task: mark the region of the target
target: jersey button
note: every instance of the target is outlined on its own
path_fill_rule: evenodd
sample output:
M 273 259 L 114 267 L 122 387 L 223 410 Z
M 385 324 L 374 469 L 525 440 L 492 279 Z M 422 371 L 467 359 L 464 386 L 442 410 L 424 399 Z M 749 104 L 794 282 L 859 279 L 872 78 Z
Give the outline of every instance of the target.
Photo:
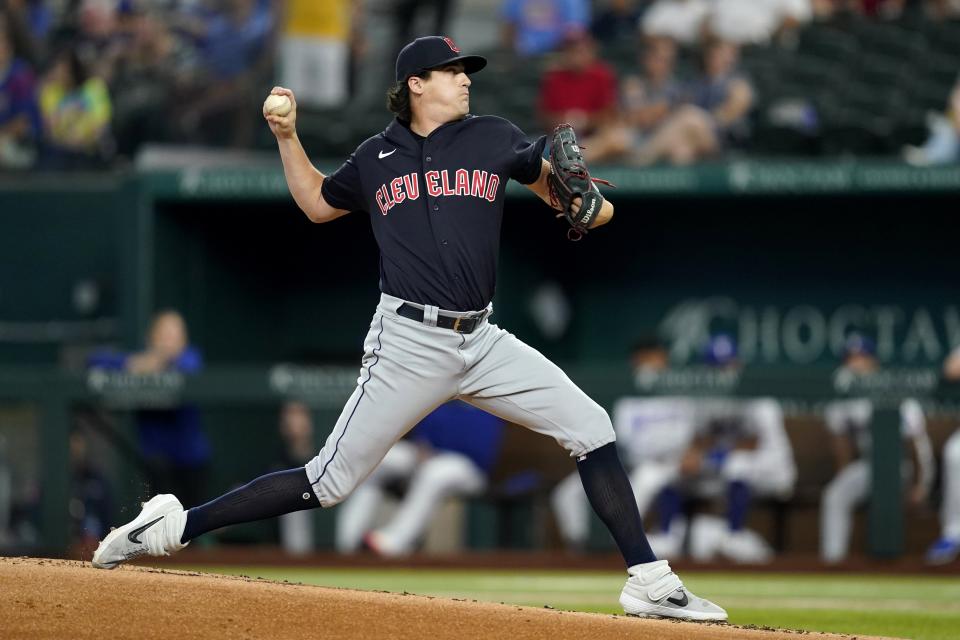
M 438 204 L 434 204 L 433 209 L 434 211 L 438 211 L 439 210 L 439 206 Z
M 430 156 L 426 156 L 425 160 L 427 161 L 425 162 L 430 162 L 432 161 L 432 157 Z
M 447 244 L 448 246 L 448 241 L 446 240 L 442 240 L 442 245 L 446 246 Z

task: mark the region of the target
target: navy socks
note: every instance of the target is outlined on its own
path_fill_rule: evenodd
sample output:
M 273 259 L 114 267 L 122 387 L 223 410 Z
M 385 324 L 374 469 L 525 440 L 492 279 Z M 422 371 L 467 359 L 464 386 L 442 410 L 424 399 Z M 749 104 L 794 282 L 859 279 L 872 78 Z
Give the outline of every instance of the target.
M 263 475 L 241 487 L 203 505 L 188 510 L 184 532 L 181 537 L 182 544 L 202 534 L 229 525 L 275 517 L 287 513 L 320 507 L 303 467 Z
M 262 476 L 241 487 L 203 505 L 188 510 L 184 532 L 180 541 L 185 543 L 204 533 L 229 525 L 275 517 L 286 513 L 320 507 L 319 503 L 307 478 L 305 469 L 301 467 Z M 577 464 L 583 486 L 592 507 L 610 531 L 628 566 L 650 562 L 657 560 L 648 543 L 631 486 L 618 456 L 614 442 L 586 454 Z
M 611 533 L 628 567 L 657 560 L 648 543 L 633 491 L 626 473 L 618 456 L 615 443 L 610 443 L 588 453 L 577 461 L 579 474 L 587 496 L 592 507 Z

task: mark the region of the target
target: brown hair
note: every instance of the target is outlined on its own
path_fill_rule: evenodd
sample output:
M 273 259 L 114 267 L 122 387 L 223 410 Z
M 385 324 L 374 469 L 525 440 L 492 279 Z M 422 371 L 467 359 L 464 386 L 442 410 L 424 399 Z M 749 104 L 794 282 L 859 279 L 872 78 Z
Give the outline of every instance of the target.
M 412 115 L 408 79 L 396 82 L 395 85 L 389 88 L 386 94 L 387 100 L 387 108 L 401 120 L 407 122 L 412 121 Z M 415 75 L 422 79 L 426 79 L 431 75 L 431 70 L 427 70 Z

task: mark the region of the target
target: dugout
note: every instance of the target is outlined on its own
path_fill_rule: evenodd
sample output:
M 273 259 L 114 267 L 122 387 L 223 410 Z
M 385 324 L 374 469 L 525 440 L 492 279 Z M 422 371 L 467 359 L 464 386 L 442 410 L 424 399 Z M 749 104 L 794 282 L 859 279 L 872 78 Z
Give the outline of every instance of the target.
M 935 385 L 910 389 L 911 379 L 932 380 L 948 349 L 960 343 L 960 286 L 948 223 L 960 181 L 958 168 L 918 169 L 885 162 L 804 163 L 746 161 L 693 168 L 597 171 L 619 186 L 609 193 L 618 206 L 614 224 L 577 243 L 567 242 L 563 225 L 521 188 L 512 185 L 506 209 L 494 319 L 568 369 L 574 379 L 608 409 L 620 395 L 635 393 L 625 354 L 638 335 L 652 329 L 667 332 L 680 369 L 696 364 L 695 340 L 704 329 L 737 333 L 748 369 L 734 389 L 699 388 L 695 375 L 687 391 L 774 395 L 791 401 L 797 415 L 816 415 L 818 402 L 837 393 L 829 381 L 844 332 L 856 326 L 878 334 L 884 366 L 905 374 L 890 381 L 887 393 L 921 393 L 945 425 L 953 419 L 952 392 Z M 0 188 L 0 241 L 6 267 L 0 271 L 0 384 L 8 429 L 39 428 L 37 438 L 26 438 L 24 469 L 42 475 L 45 489 L 40 531 L 45 546 L 63 548 L 65 434 L 77 403 L 124 404 L 124 389 L 96 390 L 78 367 L 84 348 L 105 342 L 135 348 L 153 309 L 180 308 L 209 364 L 208 373 L 175 392 L 202 402 L 216 452 L 211 494 L 263 472 L 275 437 L 275 406 L 295 392 L 312 397 L 320 441 L 333 423 L 355 375 L 362 340 L 377 296 L 377 253 L 366 217 L 353 214 L 327 225 L 313 225 L 296 210 L 274 161 L 264 166 L 158 169 L 136 174 L 9 178 Z M 292 366 L 301 387 L 281 389 L 272 384 L 277 365 Z M 239 541 L 268 539 L 270 525 L 250 525 L 230 534 Z M 137 475 L 121 454 L 108 459 L 118 479 Z M 890 541 L 873 549 L 891 554 L 904 546 L 895 526 Z M 321 514 L 319 545 L 330 543 L 330 519 Z M 136 482 L 126 482 L 119 497 L 136 495 Z M 84 284 L 92 282 L 98 294 L 93 304 Z M 309 374 L 317 366 L 330 368 L 328 377 Z

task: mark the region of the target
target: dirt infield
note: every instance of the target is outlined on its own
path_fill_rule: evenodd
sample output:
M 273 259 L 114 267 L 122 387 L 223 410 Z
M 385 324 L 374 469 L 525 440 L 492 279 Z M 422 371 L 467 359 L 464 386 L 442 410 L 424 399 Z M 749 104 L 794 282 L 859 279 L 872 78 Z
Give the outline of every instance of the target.
M 806 637 L 820 639 L 849 638 L 853 636 L 742 628 L 730 625 L 683 623 L 561 611 L 401 594 L 334 589 L 251 579 L 127 566 L 113 571 L 97 571 L 85 562 L 23 558 L 0 558 L 0 637 L 27 640 L 39 638 L 164 638 L 378 638 L 445 640 L 472 638 L 535 639 L 588 638 L 595 640 L 618 638 L 670 640 L 791 639 Z

